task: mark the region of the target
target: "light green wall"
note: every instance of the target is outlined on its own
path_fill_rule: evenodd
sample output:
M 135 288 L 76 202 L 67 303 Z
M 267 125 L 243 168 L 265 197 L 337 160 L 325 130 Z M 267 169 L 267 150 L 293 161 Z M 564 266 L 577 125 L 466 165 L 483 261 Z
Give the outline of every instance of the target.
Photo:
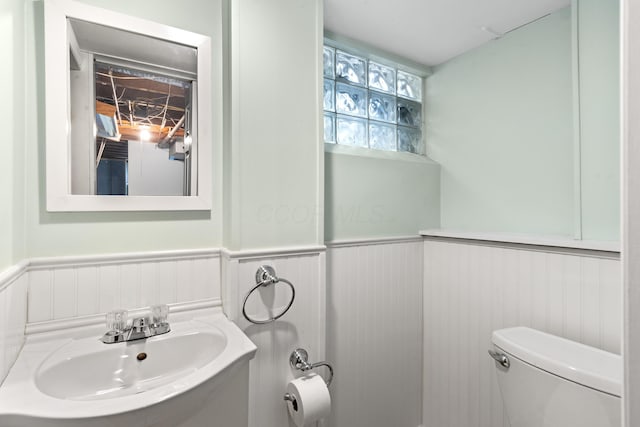
M 0 3 L 0 47 L 6 62 L 0 69 L 0 91 L 3 95 L 3 101 L 0 105 L 0 115 L 3 119 L 3 125 L 0 162 L 0 198 L 3 202 L 0 205 L 0 271 L 24 257 L 24 167 L 25 139 L 24 92 L 25 88 L 24 69 L 24 2 L 20 0 L 7 0 Z
M 440 167 L 433 162 L 423 157 L 409 154 L 376 152 L 363 154 L 361 149 L 349 147 L 328 146 L 325 155 L 325 236 L 327 241 L 349 239 L 417 235 L 419 230 L 438 227 L 440 214 L 439 207 Z
M 163 250 L 220 246 L 222 242 L 222 227 L 221 202 L 222 198 L 221 141 L 216 141 L 210 161 L 214 166 L 213 175 L 213 212 L 59 213 L 46 212 L 44 172 L 44 92 L 42 14 L 42 4 L 28 1 L 27 6 L 27 38 L 23 41 L 27 54 L 26 107 L 29 120 L 26 135 L 26 222 L 27 256 L 31 257 L 154 250 Z M 86 0 L 85 3 L 137 16 L 211 36 L 214 49 L 221 49 L 222 39 L 221 0 L 191 0 L 178 5 L 172 1 L 143 0 L 139 1 L 117 0 L 106 2 L 98 0 Z M 222 67 L 218 64 L 214 62 L 214 67 Z
M 26 111 L 36 124 L 28 126 L 26 134 L 26 244 L 28 257 L 96 253 L 226 246 L 232 249 L 244 249 L 322 243 L 322 173 L 323 161 L 320 139 L 320 50 L 322 35 L 322 14 L 320 1 L 283 0 L 278 4 L 249 0 L 192 0 L 177 7 L 173 1 L 82 0 L 86 3 L 212 36 L 213 49 L 224 49 L 224 61 L 213 61 L 224 76 L 220 90 L 225 96 L 224 106 L 213 113 L 223 115 L 225 144 L 216 140 L 212 156 L 214 188 L 212 212 L 47 213 L 45 205 L 44 160 L 44 100 L 42 12 L 41 3 L 27 2 L 27 23 L 26 40 L 16 40 L 17 45 L 27 51 Z M 235 46 L 231 50 L 228 42 L 230 31 L 228 18 L 232 23 Z M 223 190 L 225 222 L 223 234 Z
M 618 3 L 593 0 L 578 0 L 574 5 L 521 28 L 437 67 L 427 81 L 426 121 L 428 154 L 442 165 L 441 206 L 441 227 L 447 229 L 525 233 L 583 238 L 587 240 L 619 240 L 619 90 Z
M 619 5 L 617 1 L 577 0 L 579 53 L 581 166 L 582 236 L 588 240 L 619 240 L 620 230 L 620 178 L 619 87 Z
M 48 213 L 45 208 L 44 157 L 44 100 L 42 12 L 40 2 L 14 0 L 2 5 L 2 47 L 11 54 L 13 67 L 3 69 L 2 89 L 13 96 L 12 105 L 3 104 L 3 116 L 12 118 L 0 171 L 0 195 L 14 203 L 0 211 L 1 233 L 12 238 L 0 240 L 0 268 L 25 257 L 225 246 L 234 249 L 313 244 L 329 240 L 414 234 L 420 229 L 433 227 L 571 235 L 574 227 L 570 16 L 565 10 L 441 65 L 427 81 L 426 133 L 430 155 L 443 166 L 440 179 L 437 166 L 424 159 L 417 161 L 323 151 L 321 139 L 321 74 L 322 16 L 320 0 L 304 2 L 289 0 L 265 3 L 258 0 L 191 0 L 188 6 L 176 8 L 172 1 L 83 0 L 88 3 L 213 36 L 214 47 L 224 50 L 223 82 L 225 146 L 218 140 L 213 151 L 213 212 L 77 213 Z M 615 66 L 581 73 L 583 151 L 582 166 L 583 230 L 586 238 L 605 238 L 617 230 L 617 156 L 610 147 L 615 136 L 610 125 L 617 117 L 612 84 L 602 85 L 602 77 L 616 75 Z M 604 41 L 615 39 L 614 14 L 593 0 L 583 10 L 581 64 L 610 63 L 613 54 Z M 223 44 L 230 36 L 234 45 Z
M 569 236 L 573 235 L 574 201 L 572 120 L 571 23 L 570 9 L 565 9 L 486 44 L 435 68 L 426 85 L 426 122 L 428 154 L 442 166 L 441 187 L 441 227 L 445 229 L 511 232 Z
M 225 167 L 230 167 L 225 186 L 225 247 L 235 250 L 278 246 L 311 245 L 322 243 L 322 180 L 323 172 L 320 137 L 321 127 L 321 79 L 322 5 L 320 0 L 301 1 L 297 0 L 237 0 L 231 2 L 231 68 L 232 84 L 231 139 L 225 147 Z

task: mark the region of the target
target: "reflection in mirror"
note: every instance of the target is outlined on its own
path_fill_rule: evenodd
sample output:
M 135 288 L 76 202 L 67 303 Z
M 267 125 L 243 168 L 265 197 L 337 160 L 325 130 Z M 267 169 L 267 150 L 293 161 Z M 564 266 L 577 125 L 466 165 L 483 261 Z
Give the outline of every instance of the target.
M 48 0 L 44 5 L 45 43 L 47 210 L 56 211 L 210 210 L 211 206 L 211 115 L 212 94 L 211 41 L 210 37 L 127 15 L 68 0 Z M 198 120 L 200 114 L 207 119 Z
M 192 82 L 95 61 L 95 68 L 96 142 L 97 195 L 121 194 L 156 195 L 189 195 L 190 148 L 192 141 L 190 137 L 191 122 L 190 105 Z M 118 166 L 114 169 L 110 165 L 115 162 Z
M 192 149 L 195 120 L 192 105 L 195 71 L 193 60 L 196 56 L 195 49 L 178 46 L 166 40 L 156 46 L 168 55 L 172 55 L 171 62 L 146 54 L 142 49 L 133 59 L 127 50 L 137 43 L 159 43 L 143 36 L 82 21 L 69 19 L 70 32 L 77 43 L 78 51 L 74 52 L 75 43 L 70 43 L 70 57 L 78 59 L 70 61 L 72 173 L 71 194 L 98 195 L 191 196 Z

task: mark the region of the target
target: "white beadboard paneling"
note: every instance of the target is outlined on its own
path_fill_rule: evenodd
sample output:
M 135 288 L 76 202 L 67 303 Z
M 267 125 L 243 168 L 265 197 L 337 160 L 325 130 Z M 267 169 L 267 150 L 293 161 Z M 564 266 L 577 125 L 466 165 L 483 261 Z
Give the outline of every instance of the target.
M 221 274 L 220 269 L 220 262 L 219 258 L 206 258 L 204 259 L 196 259 L 192 261 L 192 267 L 194 272 L 192 284 L 184 283 L 185 286 L 193 286 L 193 291 L 197 299 L 204 298 L 221 298 L 221 291 L 220 278 Z
M 99 312 L 104 313 L 116 308 L 130 308 L 128 307 L 122 307 L 120 289 L 121 285 L 120 280 L 120 266 L 115 264 L 111 265 L 100 266 L 98 269 L 98 290 Z M 58 319 L 63 318 L 54 316 L 53 319 Z M 74 298 L 71 294 L 68 298 Z M 151 263 L 147 263 L 147 265 L 154 265 Z
M 17 357 L 23 343 L 27 314 L 27 280 L 25 276 L 21 276 L 8 290 L 7 301 L 7 345 L 6 360 L 10 366 Z
M 622 327 L 622 291 L 620 262 L 612 253 L 610 258 L 587 251 L 567 253 L 542 251 L 524 246 L 519 248 L 470 242 L 443 241 L 426 239 L 424 243 L 424 376 L 423 423 L 425 427 L 461 426 L 468 427 L 509 427 L 495 375 L 493 363 L 487 354 L 492 330 L 519 325 L 528 326 L 613 352 L 620 353 Z
M 600 264 L 600 299 L 601 343 L 602 347 L 614 351 L 621 348 L 623 322 L 620 311 L 623 306 L 623 294 L 620 290 L 621 274 L 620 264 L 617 262 L 609 262 Z
M 13 363 L 21 347 L 28 321 L 32 329 L 48 330 L 75 324 L 79 321 L 92 322 L 105 312 L 114 308 L 133 309 L 156 303 L 174 304 L 178 311 L 184 306 L 202 303 L 211 304 L 220 299 L 220 272 L 219 249 L 111 255 L 83 257 L 67 257 L 27 260 L 5 271 L 0 273 L 0 382 Z
M 77 297 L 77 316 L 85 316 L 100 312 L 99 307 L 98 278 L 98 268 L 95 266 L 84 266 L 75 269 L 76 273 L 77 287 L 76 285 Z M 131 306 L 136 306 L 135 304 Z
M 296 254 L 285 251 L 281 254 L 273 252 L 260 258 L 259 254 L 247 253 L 246 259 L 239 253 L 224 257 L 222 270 L 224 274 L 224 305 L 227 316 L 238 324 L 258 348 L 255 358 L 251 362 L 249 408 L 249 427 L 278 427 L 290 425 L 287 411 L 282 399 L 288 382 L 300 374 L 289 367 L 289 357 L 292 351 L 300 346 L 309 352 L 311 363 L 325 359 L 325 292 L 324 279 L 325 257 L 323 252 Z M 282 317 L 273 323 L 261 325 L 252 324 L 242 316 L 242 302 L 247 292 L 255 286 L 255 274 L 260 265 L 274 266 L 277 275 L 292 282 L 296 290 L 295 300 L 289 311 Z M 249 314 L 261 320 L 270 314 L 277 314 L 287 303 L 291 292 L 285 283 L 279 283 L 257 290 L 251 297 L 247 305 Z
M 95 256 L 88 258 L 65 258 L 38 260 L 31 267 L 27 267 L 29 287 L 29 304 L 28 319 L 30 323 L 74 318 L 78 316 L 89 316 L 104 313 L 115 308 L 132 309 L 160 303 L 172 304 L 203 300 L 220 299 L 220 266 L 219 253 L 216 249 L 208 255 L 202 251 L 194 251 L 191 257 L 190 252 L 178 251 L 172 258 L 170 253 L 160 253 L 157 260 L 150 254 L 129 254 L 129 258 L 109 255 L 103 257 Z
M 15 361 L 23 344 L 25 331 L 27 308 L 27 281 L 26 274 L 20 273 L 4 286 L 0 286 L 1 290 L 0 293 L 0 384 L 4 380 L 9 370 Z
M 422 368 L 422 242 L 413 240 L 399 243 L 388 241 L 329 247 L 327 254 L 327 359 L 333 364 L 336 374 L 332 388 L 333 409 L 329 422 L 331 427 L 417 427 L 421 421 Z
M 120 303 L 122 307 L 139 307 L 143 306 L 142 282 L 141 269 L 141 265 L 137 263 L 133 263 L 129 264 L 120 265 L 120 278 L 122 291 L 120 297 Z M 92 288 L 91 283 L 79 282 L 84 284 L 77 289 Z M 95 269 L 95 267 L 87 267 L 91 268 Z
M 196 292 L 194 284 L 195 278 L 200 276 L 202 274 L 207 274 L 206 271 L 201 273 L 196 270 L 196 262 L 192 260 L 187 263 L 178 263 L 176 267 L 176 271 L 178 279 L 178 283 L 176 289 L 176 299 L 179 301 L 193 301 L 198 293 Z M 212 272 L 208 272 L 208 274 L 215 274 L 212 269 Z
M 53 271 L 52 293 L 53 297 L 53 314 L 54 318 L 65 318 L 77 316 L 77 293 L 76 270 L 69 268 L 63 268 Z
M 6 353 L 7 353 L 8 329 L 8 323 L 7 308 L 9 304 L 8 301 L 7 302 L 10 286 L 0 291 L 0 385 L 8 373 L 8 364 Z
M 172 261 L 165 261 L 165 262 L 156 263 L 158 284 L 158 302 L 162 301 L 166 301 L 170 303 L 176 302 L 177 290 L 177 269 L 176 262 Z
M 50 270 L 38 270 L 28 272 L 29 291 L 28 308 L 28 318 L 29 322 L 35 322 L 53 319 L 52 300 L 53 302 L 52 283 L 52 274 Z

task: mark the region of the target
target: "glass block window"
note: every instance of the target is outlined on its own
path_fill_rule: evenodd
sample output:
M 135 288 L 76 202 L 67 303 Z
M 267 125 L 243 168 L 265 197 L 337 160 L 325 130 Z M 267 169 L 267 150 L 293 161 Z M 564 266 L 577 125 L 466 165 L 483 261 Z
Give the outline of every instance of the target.
M 329 46 L 324 46 L 323 54 L 324 86 L 323 106 L 324 112 L 324 138 L 326 143 L 348 145 L 388 151 L 401 151 L 419 154 L 425 154 L 424 144 L 422 138 L 422 78 L 417 75 Z

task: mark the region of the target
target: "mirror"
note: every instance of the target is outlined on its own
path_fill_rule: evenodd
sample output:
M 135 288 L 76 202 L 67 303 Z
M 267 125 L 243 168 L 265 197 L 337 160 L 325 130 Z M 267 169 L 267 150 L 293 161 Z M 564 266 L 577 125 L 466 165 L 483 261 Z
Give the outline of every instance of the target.
M 210 175 L 211 130 L 208 119 L 198 120 L 199 116 L 209 118 L 211 111 L 211 78 L 210 39 L 206 36 L 70 1 L 54 0 L 45 3 L 46 130 L 47 211 L 157 210 L 207 210 L 211 208 Z

